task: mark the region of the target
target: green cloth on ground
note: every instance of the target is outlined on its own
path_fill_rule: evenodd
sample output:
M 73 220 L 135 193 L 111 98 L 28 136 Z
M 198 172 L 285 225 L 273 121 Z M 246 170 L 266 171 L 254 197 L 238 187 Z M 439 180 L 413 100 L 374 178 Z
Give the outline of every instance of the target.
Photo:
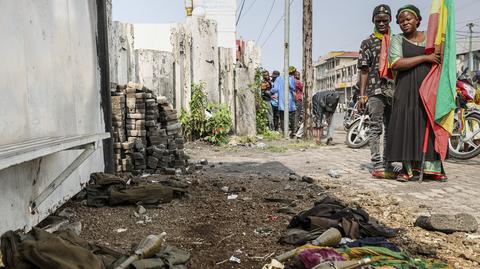
M 398 269 L 409 269 L 413 268 L 418 269 L 452 269 L 449 265 L 437 260 L 418 259 L 411 257 L 408 253 L 404 252 L 396 252 L 391 250 L 387 248 L 379 247 L 368 246 L 366 247 L 361 247 L 353 248 L 343 247 L 335 250 L 346 255 L 351 259 L 358 259 L 366 257 L 369 257 L 376 261 L 371 265 L 376 267 L 385 266 L 390 266 L 394 267 Z

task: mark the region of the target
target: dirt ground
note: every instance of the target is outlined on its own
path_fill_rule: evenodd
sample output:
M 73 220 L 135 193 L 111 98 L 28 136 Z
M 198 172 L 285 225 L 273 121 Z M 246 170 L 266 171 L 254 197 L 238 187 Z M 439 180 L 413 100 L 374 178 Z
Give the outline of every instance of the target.
M 152 208 L 147 208 L 147 215 L 153 220 L 146 224 L 138 224 L 139 218 L 134 216 L 135 206 L 125 206 L 110 208 L 93 208 L 87 207 L 78 202 L 71 202 L 67 205 L 77 213 L 71 218 L 82 223 L 81 237 L 123 251 L 129 251 L 131 246 L 149 234 L 167 233 L 167 243 L 188 250 L 192 255 L 190 268 L 260 268 L 275 255 L 292 248 L 276 243 L 281 234 L 285 231 L 292 214 L 309 208 L 324 194 L 333 195 L 354 206 L 362 206 L 371 215 L 390 227 L 397 228 L 404 228 L 405 232 L 392 241 L 417 256 L 436 257 L 448 262 L 457 269 L 479 268 L 479 256 L 480 246 L 478 238 L 472 238 L 462 233 L 450 235 L 425 231 L 412 225 L 416 211 L 425 209 L 424 205 L 410 204 L 406 202 L 399 203 L 396 199 L 380 193 L 357 190 L 329 177 L 315 177 L 315 184 L 289 180 L 289 174 L 293 171 L 279 161 L 268 161 L 271 155 L 282 156 L 284 150 L 303 151 L 312 145 L 297 147 L 289 147 L 287 142 L 269 142 L 261 151 L 255 146 L 215 147 L 201 143 L 192 143 L 188 145 L 188 152 L 194 161 L 215 156 L 215 162 L 211 161 L 200 170 L 188 175 L 181 176 L 176 179 L 191 183 L 188 197 Z M 221 160 L 238 156 L 245 158 L 264 158 L 265 162 L 248 161 L 235 163 Z M 283 202 L 268 202 L 264 198 L 280 198 L 290 200 Z M 229 200 L 224 187 L 228 187 L 229 192 L 239 195 L 234 199 Z M 292 209 L 292 213 L 277 213 L 277 210 L 288 206 Z M 241 260 L 240 264 L 232 263 L 227 260 L 234 255 Z M 272 231 L 270 234 L 256 234 L 256 230 Z M 117 229 L 128 229 L 122 233 Z

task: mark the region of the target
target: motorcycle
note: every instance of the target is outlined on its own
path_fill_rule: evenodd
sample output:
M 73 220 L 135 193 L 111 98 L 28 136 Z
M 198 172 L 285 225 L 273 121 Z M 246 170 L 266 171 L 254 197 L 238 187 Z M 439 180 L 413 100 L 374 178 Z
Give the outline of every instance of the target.
M 361 112 L 358 108 L 358 87 L 354 86 L 355 90 L 355 94 L 352 95 L 344 117 L 343 126 L 345 131 L 348 131 L 356 120 L 361 116 Z
M 368 136 L 369 124 L 369 117 L 365 109 L 364 113 L 360 114 L 351 124 L 348 130 L 347 129 L 346 143 L 348 147 L 357 149 L 363 147 L 367 145 L 369 140 Z
M 465 69 L 459 77 L 456 84 L 457 90 L 457 112 L 455 115 L 453 133 L 449 140 L 449 154 L 451 157 L 464 160 L 474 158 L 480 154 L 480 111 L 478 107 L 480 106 L 480 100 L 475 100 L 476 90 L 473 82 L 466 74 L 467 69 Z

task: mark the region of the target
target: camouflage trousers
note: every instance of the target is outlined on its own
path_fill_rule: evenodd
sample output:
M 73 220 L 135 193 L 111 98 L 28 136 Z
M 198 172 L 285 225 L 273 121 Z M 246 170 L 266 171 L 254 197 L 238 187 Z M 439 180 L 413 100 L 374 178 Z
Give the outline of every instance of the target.
M 369 97 L 366 107 L 370 118 L 370 127 L 368 133 L 369 141 L 369 145 L 371 153 L 371 161 L 374 169 L 386 168 L 387 165 L 385 157 L 385 147 L 387 139 L 388 133 L 388 125 L 390 118 L 392 108 L 392 104 L 391 99 L 383 95 L 377 95 Z M 381 148 L 381 139 L 382 133 L 384 134 L 383 141 L 383 151 Z

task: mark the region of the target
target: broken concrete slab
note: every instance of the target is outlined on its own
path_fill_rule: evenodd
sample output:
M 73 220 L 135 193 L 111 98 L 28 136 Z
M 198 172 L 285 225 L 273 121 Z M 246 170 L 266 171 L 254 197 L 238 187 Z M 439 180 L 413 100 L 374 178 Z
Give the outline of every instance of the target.
M 476 232 L 478 228 L 478 224 L 475 218 L 471 215 L 464 213 L 454 215 L 442 214 L 433 214 L 430 216 L 422 216 L 418 217 L 414 225 L 431 231 L 437 231 L 446 233 L 463 232 L 471 233 L 472 232 Z

